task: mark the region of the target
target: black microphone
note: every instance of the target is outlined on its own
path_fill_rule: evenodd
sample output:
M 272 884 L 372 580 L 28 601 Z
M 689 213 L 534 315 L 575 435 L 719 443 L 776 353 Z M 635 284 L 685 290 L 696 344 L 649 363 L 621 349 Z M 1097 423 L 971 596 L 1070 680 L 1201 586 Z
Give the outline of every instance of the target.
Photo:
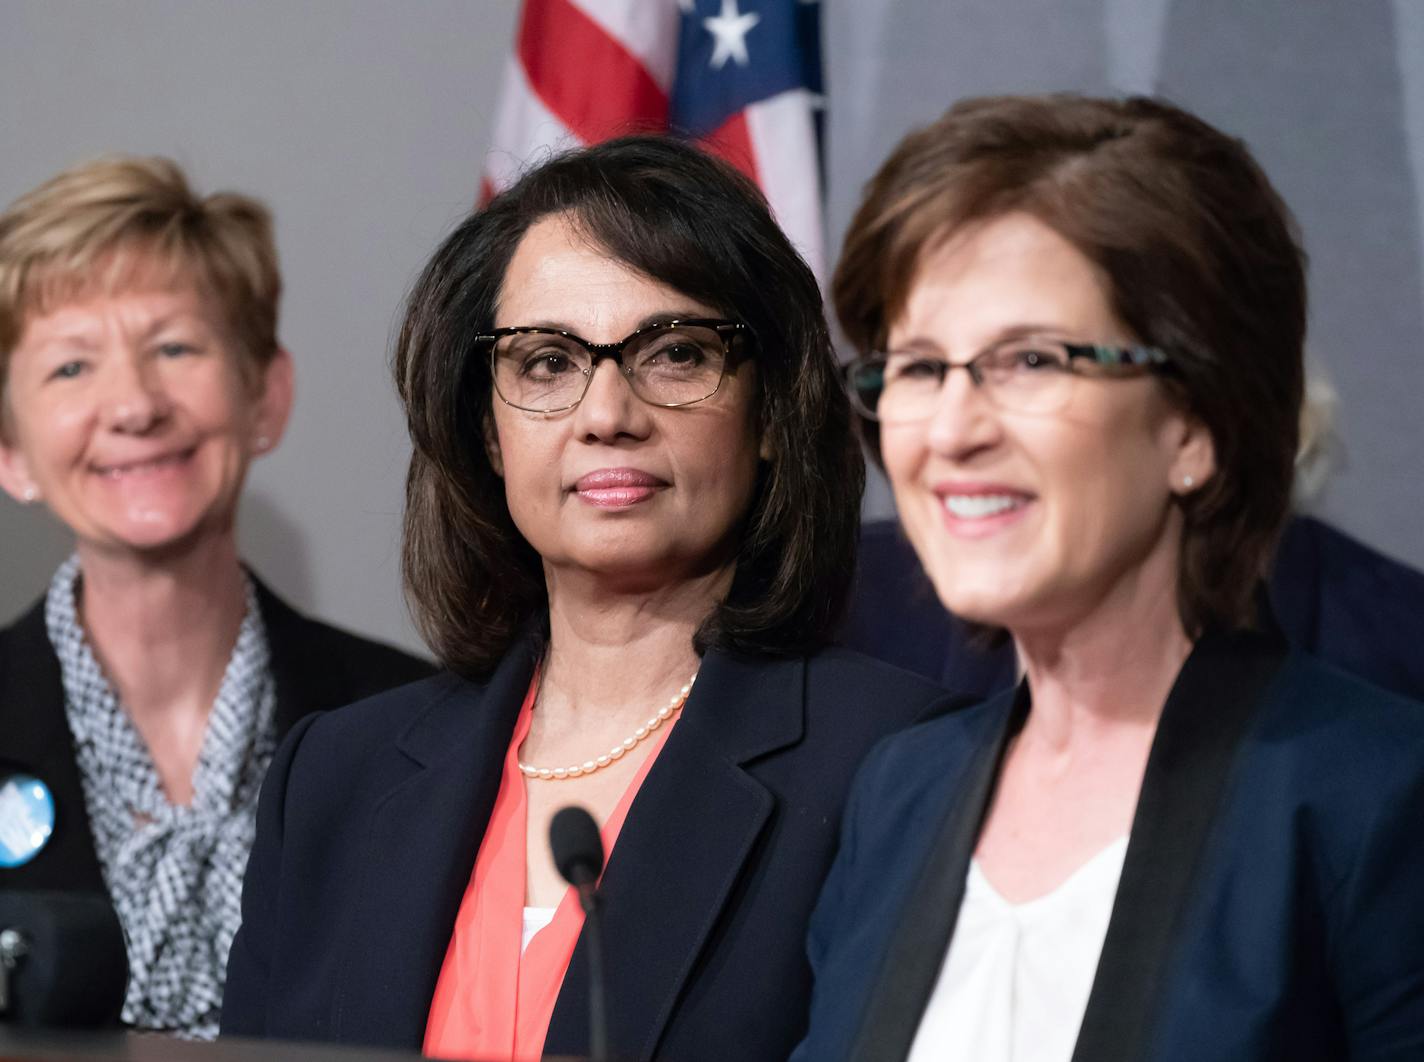
M 560 875 L 577 889 L 581 907 L 585 913 L 584 933 L 589 961 L 590 1055 L 592 1062 L 607 1062 L 609 1056 L 606 1017 L 606 999 L 600 909 L 598 904 L 597 883 L 604 866 L 603 845 L 597 824 L 584 808 L 570 805 L 555 813 L 550 826 L 550 844 L 553 858 Z
M 121 926 L 108 897 L 103 894 L 29 891 L 0 891 L 0 1022 L 26 1027 L 71 1028 L 99 1028 L 117 1025 L 124 1000 L 128 976 L 127 954 Z

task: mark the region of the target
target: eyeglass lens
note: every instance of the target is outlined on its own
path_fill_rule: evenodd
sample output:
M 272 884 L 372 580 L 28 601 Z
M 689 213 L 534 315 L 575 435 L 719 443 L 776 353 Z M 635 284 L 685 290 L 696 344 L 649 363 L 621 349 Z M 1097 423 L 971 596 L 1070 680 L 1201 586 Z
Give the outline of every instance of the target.
M 726 361 L 724 337 L 713 327 L 681 324 L 671 328 L 651 330 L 637 335 L 622 348 L 622 370 L 636 396 L 657 405 L 682 405 L 702 400 L 717 392 Z M 514 405 L 531 411 L 551 411 L 566 408 L 581 400 L 593 376 L 593 354 L 576 339 L 554 333 L 533 332 L 502 336 L 495 342 L 493 363 L 496 385 L 502 398 Z
M 965 365 L 954 365 L 941 358 L 913 352 L 895 352 L 858 362 L 851 375 L 851 389 L 859 407 L 880 421 L 890 423 L 919 420 L 931 416 L 951 370 L 964 367 L 988 399 L 1001 409 L 1019 412 L 1052 412 L 1065 404 L 1073 387 L 1069 353 L 1063 343 L 1040 340 L 1018 340 L 986 349 Z

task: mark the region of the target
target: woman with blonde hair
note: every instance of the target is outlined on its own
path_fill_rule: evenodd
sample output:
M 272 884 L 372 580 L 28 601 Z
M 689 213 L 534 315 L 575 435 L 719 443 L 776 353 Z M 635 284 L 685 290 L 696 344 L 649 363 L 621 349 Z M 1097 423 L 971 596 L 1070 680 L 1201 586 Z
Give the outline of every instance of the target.
M 278 445 L 294 396 L 292 361 L 276 337 L 280 282 L 269 214 L 259 202 L 238 194 L 196 195 L 177 166 L 165 159 L 115 157 L 67 170 L 19 199 L 0 218 L 0 486 L 22 504 L 43 504 L 75 535 L 75 554 L 56 571 L 45 598 L 0 634 L 0 796 L 7 814 L 27 820 L 3 836 L 33 841 L 0 847 L 0 888 L 107 892 L 127 938 L 130 980 L 121 1018 L 130 1025 L 208 1038 L 216 1034 L 228 947 L 239 922 L 239 887 L 253 833 L 257 790 L 279 738 L 301 716 L 421 676 L 429 667 L 415 658 L 302 617 L 264 586 L 240 562 L 233 524 L 248 464 Z M 41 794 L 26 806 L 15 793 Z

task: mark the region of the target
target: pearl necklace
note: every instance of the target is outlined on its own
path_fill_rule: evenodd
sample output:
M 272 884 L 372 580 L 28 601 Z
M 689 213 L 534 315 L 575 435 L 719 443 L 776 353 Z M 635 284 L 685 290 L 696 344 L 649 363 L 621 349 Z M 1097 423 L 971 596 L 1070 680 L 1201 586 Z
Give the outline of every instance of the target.
M 582 763 L 558 768 L 536 767 L 521 760 L 517 765 L 525 778 L 543 780 L 562 780 L 586 776 L 611 765 L 656 731 L 670 718 L 681 710 L 689 696 L 696 677 L 695 673 L 667 704 L 634 731 L 633 735 L 616 744 L 605 753 Z

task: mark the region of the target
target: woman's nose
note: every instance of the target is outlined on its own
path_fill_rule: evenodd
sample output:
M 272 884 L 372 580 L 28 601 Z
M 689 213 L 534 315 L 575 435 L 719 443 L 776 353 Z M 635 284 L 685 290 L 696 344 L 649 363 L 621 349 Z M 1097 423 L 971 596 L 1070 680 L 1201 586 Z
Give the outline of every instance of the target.
M 155 365 L 145 360 L 118 358 L 108 366 L 103 393 L 103 415 L 106 426 L 112 430 L 128 434 L 145 434 L 166 420 L 171 411 L 171 403 L 159 371 Z
M 950 371 L 944 381 L 926 425 L 927 443 L 935 453 L 948 457 L 962 457 L 992 444 L 999 431 L 998 415 L 983 387 L 976 382 L 968 371 Z
M 588 387 L 575 412 L 577 432 L 588 441 L 611 441 L 620 437 L 640 438 L 646 435 L 650 421 L 647 407 L 633 392 L 630 382 L 621 370 L 621 366 L 610 358 L 604 358 L 593 366 Z

